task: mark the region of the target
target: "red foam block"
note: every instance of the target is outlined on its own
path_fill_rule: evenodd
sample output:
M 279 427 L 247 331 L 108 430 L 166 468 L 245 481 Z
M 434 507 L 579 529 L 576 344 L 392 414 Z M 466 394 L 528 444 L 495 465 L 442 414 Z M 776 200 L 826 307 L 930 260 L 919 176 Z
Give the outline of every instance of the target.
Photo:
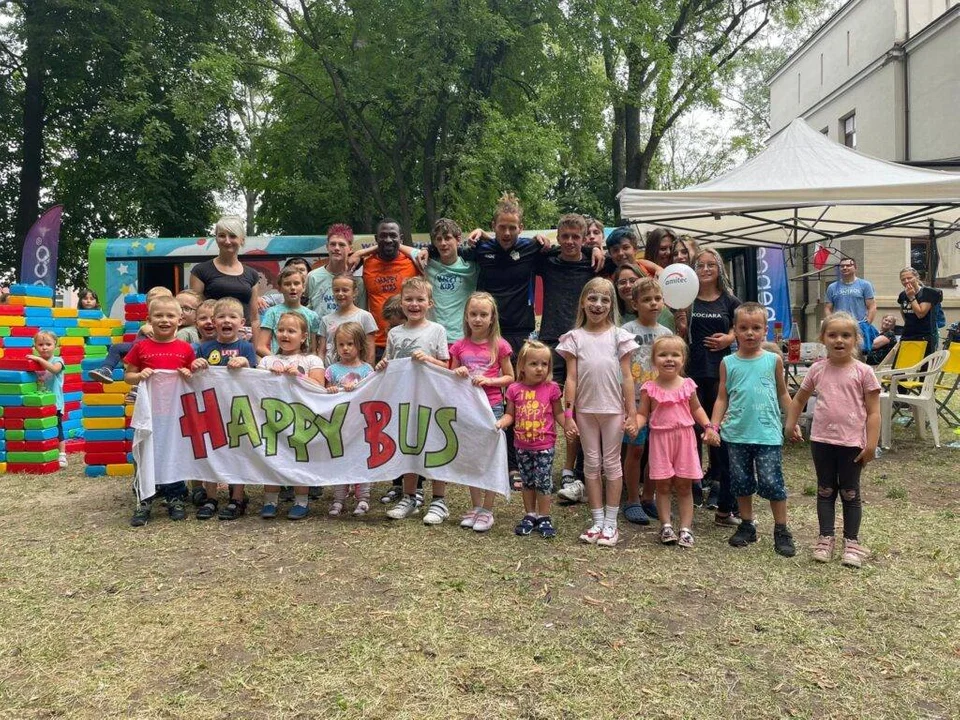
M 4 418 L 38 418 L 56 416 L 56 408 L 53 404 L 49 406 L 35 407 L 8 407 L 4 409 Z
M 54 438 L 49 440 L 37 441 L 7 441 L 7 452 L 42 452 L 57 448 L 59 443 L 58 439 Z
M 7 463 L 7 473 L 51 474 L 59 471 L 59 462 L 55 460 L 45 463 L 36 464 L 34 463 Z

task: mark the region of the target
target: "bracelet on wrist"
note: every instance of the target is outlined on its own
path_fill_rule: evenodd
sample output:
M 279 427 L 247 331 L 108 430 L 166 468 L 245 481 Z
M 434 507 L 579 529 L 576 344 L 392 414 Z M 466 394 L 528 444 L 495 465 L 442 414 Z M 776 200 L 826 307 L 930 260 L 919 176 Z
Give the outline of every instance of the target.
M 564 417 L 567 418 L 573 418 L 574 414 L 572 409 L 568 409 L 564 411 Z
M 713 432 L 719 433 L 720 427 L 720 426 L 711 422 L 705 425 L 705 429 L 715 431 Z

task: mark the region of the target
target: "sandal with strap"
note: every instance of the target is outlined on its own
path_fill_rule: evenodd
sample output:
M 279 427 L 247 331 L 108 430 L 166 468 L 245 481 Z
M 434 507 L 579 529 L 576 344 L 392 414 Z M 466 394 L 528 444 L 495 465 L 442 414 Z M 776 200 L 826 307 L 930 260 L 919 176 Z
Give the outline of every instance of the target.
M 369 510 L 369 502 L 366 500 L 359 500 L 353 512 L 354 516 L 359 516 L 367 514 Z
M 522 491 L 523 488 L 521 475 L 520 475 L 519 471 L 513 471 L 509 473 L 510 484 L 513 491 Z
M 231 499 L 218 513 L 218 519 L 228 521 L 239 519 L 245 512 L 247 505 L 247 501 L 245 497 L 243 500 L 235 500 Z
M 196 519 L 201 521 L 210 519 L 217 514 L 218 506 L 217 500 L 213 498 L 207 498 L 198 508 L 196 512 Z

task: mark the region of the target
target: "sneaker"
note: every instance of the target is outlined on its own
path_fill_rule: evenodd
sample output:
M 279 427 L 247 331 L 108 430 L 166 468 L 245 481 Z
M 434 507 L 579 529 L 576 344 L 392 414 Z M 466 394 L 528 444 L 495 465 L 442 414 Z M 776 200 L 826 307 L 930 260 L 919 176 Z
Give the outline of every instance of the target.
M 844 538 L 843 553 L 841 559 L 842 564 L 849 567 L 860 568 L 862 567 L 863 560 L 869 557 L 869 550 L 865 547 L 861 545 L 855 540 L 851 540 Z
M 660 543 L 666 545 L 672 545 L 678 543 L 678 537 L 671 525 L 667 524 L 662 526 L 660 533 Z
M 411 495 L 403 495 L 393 508 L 387 511 L 386 516 L 391 519 L 404 519 L 417 512 L 417 507 L 415 497 Z
M 308 493 L 308 499 L 312 501 L 316 501 L 322 499 L 323 487 L 319 486 L 310 486 Z
M 113 369 L 107 366 L 103 366 L 101 367 L 90 371 L 89 375 L 93 380 L 102 382 L 103 383 L 113 383 Z
M 818 562 L 827 563 L 833 559 L 835 544 L 835 537 L 820 535 L 812 552 L 813 559 Z
M 624 506 L 624 517 L 630 522 L 642 525 L 650 525 L 650 519 L 640 503 L 632 503 Z
M 180 521 L 186 519 L 186 514 L 184 501 L 181 499 L 176 499 L 168 502 L 167 506 L 169 518 L 174 521 Z
M 365 500 L 359 500 L 353 512 L 353 515 L 358 516 L 366 515 L 369 510 L 369 502 Z
M 533 530 L 538 527 L 538 518 L 531 514 L 526 514 L 514 530 L 515 534 L 519 536 L 529 536 Z
M 494 525 L 494 516 L 492 512 L 482 512 L 477 515 L 473 528 L 475 532 L 481 533 L 489 531 Z
M 692 486 L 693 503 L 695 508 L 703 508 L 704 506 L 703 486 L 701 482 L 694 482 Z
M 724 515 L 717 513 L 714 517 L 714 524 L 723 527 L 736 527 L 740 526 L 742 522 L 741 519 L 733 514 Z
M 734 534 L 729 538 L 728 543 L 734 547 L 746 547 L 749 543 L 753 543 L 757 542 L 757 534 L 755 525 L 751 522 L 742 522 L 739 526 Z
M 394 485 L 381 497 L 380 502 L 384 504 L 391 504 L 400 500 L 403 496 L 402 486 Z
M 137 397 L 138 391 L 138 387 L 134 386 L 127 392 L 124 398 L 124 402 L 127 404 L 135 404 Z
M 58 458 L 58 463 L 60 468 L 66 468 L 68 465 L 67 456 L 65 452 L 60 452 Z
M 535 529 L 545 539 L 553 539 L 556 535 L 556 530 L 552 523 L 551 519 L 548 515 L 540 518 L 536 525 Z
M 287 520 L 300 520 L 306 518 L 309 513 L 309 509 L 307 505 L 294 504 L 289 510 L 287 514 Z
M 686 548 L 690 548 L 694 547 L 694 537 L 691 531 L 686 528 L 682 528 L 678 535 L 678 546 Z
M 130 524 L 133 527 L 141 527 L 146 525 L 151 515 L 152 509 L 152 502 L 140 502 L 131 519 Z
M 779 529 L 775 527 L 774 532 L 774 542 L 775 552 L 780 555 L 786 557 L 795 557 L 796 551 L 792 535 L 788 528 Z
M 262 519 L 271 519 L 276 517 L 278 512 L 277 505 L 272 503 L 265 503 L 262 507 L 260 515 Z
M 428 525 L 438 525 L 444 522 L 449 516 L 449 511 L 443 498 L 437 498 L 432 501 L 423 517 L 423 524 Z
M 218 517 L 219 520 L 230 521 L 238 519 L 245 513 L 247 503 L 246 499 L 238 501 L 231 499 L 224 507 L 219 510 Z
M 474 527 L 477 516 L 477 508 L 472 508 L 462 516 L 459 527 L 471 529 Z
M 714 482 L 710 487 L 706 504 L 707 509 L 714 510 L 718 510 L 719 494 L 719 483 Z
M 331 516 L 339 516 L 343 511 L 344 506 L 342 502 L 338 501 L 334 501 L 331 505 L 328 514 Z
M 618 528 L 614 528 L 607 526 L 605 526 L 596 542 L 597 546 L 608 547 L 613 547 L 617 545 L 619 541 L 619 532 Z
M 578 503 L 583 501 L 585 490 L 584 482 L 580 480 L 574 480 L 567 483 L 560 488 L 557 493 L 559 498 L 569 503 Z
M 422 508 L 424 504 L 424 496 L 422 491 L 423 490 L 419 489 L 414 493 L 415 507 L 418 510 Z
M 594 524 L 579 536 L 580 541 L 590 544 L 597 544 L 603 532 L 603 527 L 598 524 Z
M 208 497 L 198 508 L 196 514 L 196 520 L 210 520 L 216 513 L 217 515 L 218 504 L 217 500 Z

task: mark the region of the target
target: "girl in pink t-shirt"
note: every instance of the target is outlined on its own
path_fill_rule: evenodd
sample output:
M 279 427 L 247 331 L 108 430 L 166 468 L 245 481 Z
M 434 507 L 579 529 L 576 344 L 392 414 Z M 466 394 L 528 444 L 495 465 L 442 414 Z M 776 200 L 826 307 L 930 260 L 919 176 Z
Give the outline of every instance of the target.
M 683 339 L 675 335 L 666 335 L 656 339 L 651 347 L 652 363 L 657 372 L 656 379 L 643 383 L 637 425 L 641 429 L 649 424 L 648 452 L 649 456 L 648 470 L 650 479 L 656 482 L 656 504 L 661 525 L 660 540 L 663 544 L 679 544 L 683 547 L 693 547 L 694 541 L 691 529 L 694 512 L 692 483 L 702 478 L 702 474 L 694 427 L 695 422 L 706 429 L 705 440 L 715 439 L 716 426 L 712 425 L 698 399 L 696 382 L 680 374 L 687 361 L 687 346 Z M 671 498 L 676 492 L 680 524 L 679 536 L 673 529 L 671 522 Z
M 820 341 L 827 349 L 827 360 L 815 364 L 805 376 L 789 410 L 786 427 L 793 428 L 793 439 L 803 439 L 796 421 L 812 394 L 817 393 L 810 436 L 812 454 L 818 482 L 817 510 L 820 530 L 812 558 L 820 562 L 828 562 L 833 558 L 835 541 L 835 505 L 838 494 L 842 502 L 844 542 L 841 563 L 858 568 L 870 552 L 859 543 L 858 534 L 862 516 L 860 477 L 863 467 L 874 458 L 879 435 L 880 419 L 879 401 L 880 385 L 871 368 L 856 359 L 857 348 L 863 344 L 857 321 L 849 313 L 839 312 L 828 317 L 821 326 Z
M 511 346 L 500 336 L 498 313 L 496 303 L 491 295 L 485 292 L 474 292 L 465 303 L 463 323 L 464 338 L 454 343 L 450 349 L 451 367 L 458 376 L 471 379 L 472 383 L 485 391 L 495 417 L 499 420 L 504 414 L 503 388 L 513 383 L 514 375 L 511 360 Z M 470 487 L 472 508 L 462 518 L 460 527 L 471 528 L 477 532 L 487 532 L 494 524 L 493 507 L 495 492 Z
M 618 326 L 619 316 L 615 302 L 616 294 L 611 282 L 603 278 L 594 278 L 586 283 L 580 296 L 575 328 L 560 338 L 557 349 L 567 362 L 567 374 L 564 386 L 566 435 L 570 440 L 580 437 L 584 453 L 584 472 L 593 525 L 580 535 L 581 541 L 613 548 L 620 539 L 617 526 L 623 474 L 620 458 L 620 447 L 624 429 L 631 438 L 637 435 L 635 395 L 630 364 L 632 352 L 639 347 L 631 334 Z M 601 447 L 603 472 L 607 479 L 605 505 L 601 480 Z

